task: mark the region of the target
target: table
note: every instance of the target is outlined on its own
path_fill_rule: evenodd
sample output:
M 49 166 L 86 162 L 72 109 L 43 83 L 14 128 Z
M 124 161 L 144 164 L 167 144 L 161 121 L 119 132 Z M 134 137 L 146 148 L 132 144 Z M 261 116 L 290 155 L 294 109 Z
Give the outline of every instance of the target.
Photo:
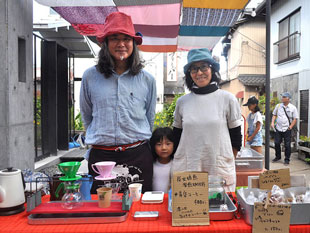
M 252 227 L 246 224 L 243 219 L 235 219 L 228 221 L 211 221 L 209 226 L 174 227 L 171 226 L 172 219 L 171 214 L 167 210 L 168 207 L 167 194 L 163 204 L 142 204 L 138 202 L 134 203 L 126 221 L 121 223 L 103 224 L 83 224 L 61 225 L 29 225 L 27 222 L 27 213 L 25 212 L 16 215 L 8 216 L 0 216 L 0 233 L 68 233 L 77 233 L 81 232 L 85 233 L 112 232 L 118 233 L 123 232 L 135 233 L 158 232 L 164 233 L 185 232 L 191 232 L 226 233 L 252 233 Z M 136 211 L 150 211 L 153 210 L 157 210 L 161 213 L 159 219 L 155 221 L 135 221 L 131 215 Z M 290 228 L 290 233 L 310 233 L 310 225 L 292 225 Z M 49 196 L 44 196 L 42 200 L 44 202 L 49 201 Z
M 263 169 L 259 171 L 253 171 L 245 172 L 237 171 L 236 174 L 236 184 L 237 188 L 239 186 L 248 186 L 248 176 L 260 176 L 258 175 L 262 173 L 267 170 L 265 169 Z

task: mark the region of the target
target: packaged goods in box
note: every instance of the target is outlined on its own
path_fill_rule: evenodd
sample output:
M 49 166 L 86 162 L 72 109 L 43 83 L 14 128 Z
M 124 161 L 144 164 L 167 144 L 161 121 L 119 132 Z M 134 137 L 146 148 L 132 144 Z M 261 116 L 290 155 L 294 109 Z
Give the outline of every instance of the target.
M 241 212 L 244 217 L 246 223 L 250 225 L 252 225 L 253 222 L 254 204 L 251 204 L 246 201 L 251 192 L 257 197 L 260 191 L 263 191 L 261 190 L 256 188 L 253 188 L 249 189 L 241 189 L 237 190 L 237 197 L 241 207 Z M 290 223 L 291 225 L 310 224 L 310 219 L 309 215 L 310 203 L 292 203 L 291 206 L 291 212 Z M 286 197 L 291 197 L 293 193 L 295 196 L 305 194 L 308 188 L 304 187 L 290 187 L 292 188 L 283 189 Z
M 261 171 L 263 168 L 264 160 L 264 156 L 261 154 L 252 149 L 247 148 L 243 148 L 239 153 L 236 158 L 235 162 L 236 166 L 236 171 L 245 172 L 257 171 Z

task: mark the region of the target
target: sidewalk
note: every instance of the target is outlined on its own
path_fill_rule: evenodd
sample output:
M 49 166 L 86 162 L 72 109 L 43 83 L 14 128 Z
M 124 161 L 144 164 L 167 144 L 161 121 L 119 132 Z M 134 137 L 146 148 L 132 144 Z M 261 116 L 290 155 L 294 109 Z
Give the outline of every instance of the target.
M 310 180 L 309 182 L 310 176 L 310 165 L 303 161 L 299 159 L 298 158 L 298 152 L 295 152 L 291 154 L 291 160 L 289 165 L 287 166 L 284 165 L 284 152 L 281 153 L 281 160 L 274 163 L 272 163 L 272 161 L 275 157 L 275 152 L 274 148 L 270 148 L 270 170 L 285 168 L 290 168 L 290 171 L 291 175 L 305 174 L 306 176 L 307 185 L 308 184 L 310 184 Z M 263 149 L 263 155 L 265 154 L 264 147 Z

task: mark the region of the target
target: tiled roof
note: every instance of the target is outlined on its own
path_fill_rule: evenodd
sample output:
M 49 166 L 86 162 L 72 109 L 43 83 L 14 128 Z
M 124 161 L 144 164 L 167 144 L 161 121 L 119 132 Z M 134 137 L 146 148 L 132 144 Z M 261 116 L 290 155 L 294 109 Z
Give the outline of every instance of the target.
M 266 78 L 264 74 L 243 74 L 238 76 L 238 80 L 245 86 L 264 86 L 266 82 Z

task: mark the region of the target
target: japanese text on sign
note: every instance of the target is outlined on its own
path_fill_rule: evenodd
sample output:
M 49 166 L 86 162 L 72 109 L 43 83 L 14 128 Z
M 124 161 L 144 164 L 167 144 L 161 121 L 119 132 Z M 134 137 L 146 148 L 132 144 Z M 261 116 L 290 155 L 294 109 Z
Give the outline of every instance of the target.
M 190 225 L 209 225 L 209 210 L 208 187 L 208 174 L 204 172 L 179 172 L 173 174 L 172 198 L 173 214 L 173 226 Z
M 262 189 L 271 189 L 273 185 L 277 185 L 281 188 L 288 188 L 291 186 L 290 183 L 290 173 L 289 169 L 279 169 L 277 170 L 272 170 L 266 171 L 259 176 L 259 188 Z
M 259 233 L 264 232 L 269 233 L 267 232 L 274 233 L 289 233 L 291 206 L 289 205 L 268 205 L 266 209 L 263 203 L 255 203 L 254 205 L 253 224 L 253 229 L 252 233 Z

